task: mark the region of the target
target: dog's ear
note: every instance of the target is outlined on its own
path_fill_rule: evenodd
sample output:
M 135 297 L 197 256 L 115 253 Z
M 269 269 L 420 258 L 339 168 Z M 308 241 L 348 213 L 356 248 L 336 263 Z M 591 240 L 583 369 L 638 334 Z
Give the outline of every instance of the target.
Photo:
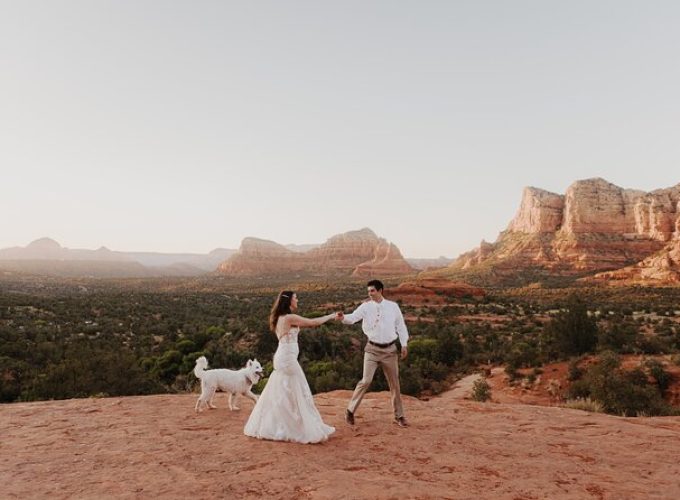
M 249 359 L 247 362 L 247 367 L 250 367 L 253 363 L 253 361 Z

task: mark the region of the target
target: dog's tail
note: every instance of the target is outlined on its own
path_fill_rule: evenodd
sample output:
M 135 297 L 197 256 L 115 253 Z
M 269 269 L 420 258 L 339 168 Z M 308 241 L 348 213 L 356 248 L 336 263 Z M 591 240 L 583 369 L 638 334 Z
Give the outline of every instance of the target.
M 208 362 L 206 357 L 205 356 L 201 356 L 196 360 L 196 364 L 194 370 L 194 374 L 197 378 L 201 379 L 205 370 L 208 366 Z

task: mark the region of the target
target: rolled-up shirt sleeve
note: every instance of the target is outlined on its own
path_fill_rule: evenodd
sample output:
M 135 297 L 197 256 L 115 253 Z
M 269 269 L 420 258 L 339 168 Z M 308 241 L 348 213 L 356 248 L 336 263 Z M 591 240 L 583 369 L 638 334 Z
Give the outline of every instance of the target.
M 353 324 L 363 319 L 365 315 L 365 309 L 364 304 L 361 304 L 354 312 L 350 314 L 344 315 L 344 319 L 342 321 L 343 324 L 349 324 L 347 325 Z
M 406 347 L 408 342 L 409 336 L 408 332 L 403 315 L 401 311 L 397 305 L 396 310 L 395 326 L 399 339 L 400 343 L 402 347 Z

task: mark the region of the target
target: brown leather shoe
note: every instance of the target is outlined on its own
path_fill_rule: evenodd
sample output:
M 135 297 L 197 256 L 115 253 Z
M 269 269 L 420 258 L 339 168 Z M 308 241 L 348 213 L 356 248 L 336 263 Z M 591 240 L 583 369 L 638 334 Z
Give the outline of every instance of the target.
M 354 415 L 348 408 L 345 413 L 345 419 L 348 425 L 355 425 L 355 422 Z
M 399 426 L 403 428 L 408 427 L 409 425 L 406 419 L 402 416 L 403 417 L 395 417 L 395 423 Z

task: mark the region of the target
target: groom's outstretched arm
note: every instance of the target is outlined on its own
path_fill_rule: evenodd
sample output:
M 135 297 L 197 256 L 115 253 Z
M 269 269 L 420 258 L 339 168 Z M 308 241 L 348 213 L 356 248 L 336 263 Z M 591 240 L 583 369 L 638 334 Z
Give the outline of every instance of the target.
M 347 325 L 353 324 L 363 319 L 365 314 L 365 304 L 361 304 L 353 313 L 344 315 L 342 322 L 344 324 L 349 324 Z

